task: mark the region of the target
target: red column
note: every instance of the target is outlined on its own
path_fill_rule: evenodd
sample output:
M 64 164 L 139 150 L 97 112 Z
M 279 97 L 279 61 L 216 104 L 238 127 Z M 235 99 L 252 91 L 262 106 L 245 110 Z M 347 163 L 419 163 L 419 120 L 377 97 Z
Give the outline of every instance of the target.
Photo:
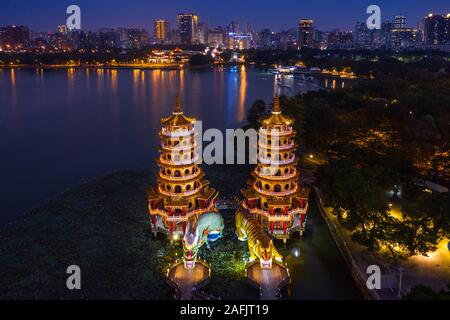
M 270 223 L 270 232 L 273 233 L 274 227 L 274 223 L 272 220 Z
M 170 233 L 173 233 L 174 227 L 174 223 L 172 222 L 170 222 L 169 226 L 170 224 Z
M 186 222 L 183 221 L 182 224 L 182 228 L 184 234 L 186 227 Z
M 287 215 L 287 207 L 284 207 L 284 215 Z
M 302 226 L 304 222 L 305 218 L 305 214 L 301 214 L 300 221 L 300 225 Z
M 169 216 L 172 216 L 173 212 L 171 206 L 169 209 Z
M 182 209 L 182 215 L 185 216 L 186 214 L 186 209 L 184 206 Z M 184 229 L 184 228 L 183 227 L 183 229 Z
M 286 221 L 283 221 L 283 233 L 286 234 Z
M 153 225 L 156 226 L 156 219 L 155 215 L 151 215 L 151 220 Z

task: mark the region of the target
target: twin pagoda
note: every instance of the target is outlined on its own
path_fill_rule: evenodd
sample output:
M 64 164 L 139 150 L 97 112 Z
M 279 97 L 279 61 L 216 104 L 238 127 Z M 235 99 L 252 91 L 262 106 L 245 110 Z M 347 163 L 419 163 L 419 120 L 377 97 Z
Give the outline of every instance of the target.
M 198 219 L 208 213 L 218 212 L 216 207 L 217 191 L 209 186 L 209 182 L 204 179 L 204 173 L 198 166 L 197 144 L 194 125 L 195 119 L 185 115 L 181 109 L 180 98 L 177 96 L 174 110 L 170 116 L 162 119 L 160 135 L 161 142 L 159 147 L 160 155 L 157 161 L 159 168 L 156 187 L 150 190 L 148 198 L 152 230 L 154 234 L 163 233 L 171 240 L 187 240 L 188 231 L 192 233 L 191 245 L 185 251 L 189 252 L 198 247 L 196 242 L 205 242 L 194 237 Z M 246 188 L 240 190 L 244 198 L 241 204 L 242 208 L 251 215 L 270 237 L 286 241 L 293 233 L 298 232 L 301 236 L 305 229 L 309 190 L 299 184 L 298 160 L 295 153 L 298 146 L 295 142 L 296 133 L 293 127 L 294 119 L 282 114 L 278 96 L 274 96 L 271 113 L 261 118 L 258 134 L 258 161 Z

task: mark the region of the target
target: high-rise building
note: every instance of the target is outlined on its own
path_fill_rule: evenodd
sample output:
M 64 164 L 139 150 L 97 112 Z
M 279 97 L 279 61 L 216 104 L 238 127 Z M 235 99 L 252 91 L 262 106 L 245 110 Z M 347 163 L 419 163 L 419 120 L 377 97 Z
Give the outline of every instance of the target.
M 198 38 L 197 37 L 198 20 L 198 16 L 194 14 L 190 13 L 179 13 L 177 16 L 178 28 L 180 39 L 180 43 L 189 45 L 197 43 Z
M 261 48 L 270 48 L 272 44 L 272 33 L 270 29 L 262 29 L 257 35 L 257 46 Z
M 119 37 L 120 47 L 127 49 L 139 49 L 149 44 L 149 35 L 147 31 L 143 29 L 135 28 L 120 28 L 116 30 Z
M 212 46 L 223 46 L 224 42 L 224 29 L 219 27 L 208 31 L 208 38 L 207 42 Z
M 30 44 L 30 31 L 28 27 L 24 26 L 9 25 L 4 27 L 0 28 L 0 45 L 3 50 L 20 50 L 28 48 Z
M 367 24 L 363 22 L 357 22 L 355 28 L 354 36 L 353 37 L 354 47 L 359 48 L 370 48 L 372 47 L 372 43 L 374 30 L 370 30 L 367 26 Z
M 293 127 L 293 119 L 281 113 L 278 96 L 274 96 L 272 113 L 260 119 L 261 126 L 258 133 L 258 164 L 252 174 L 253 179 L 248 182 L 248 187 L 241 190 L 245 199 L 243 205 L 250 213 L 268 232 L 274 238 L 287 240 L 294 231 L 303 234 L 305 228 L 306 216 L 308 205 L 309 190 L 299 183 L 298 161 L 295 154 L 297 146 L 295 142 L 295 131 Z
M 313 20 L 309 19 L 303 19 L 299 21 L 298 34 L 298 45 L 299 49 L 306 47 L 312 48 L 314 45 L 314 24 Z
M 398 15 L 394 17 L 393 27 L 396 29 L 402 29 L 406 28 L 406 22 L 407 20 L 405 16 L 402 15 Z
M 198 24 L 197 33 L 197 39 L 200 44 L 207 44 L 208 42 L 208 25 L 206 22 L 202 22 Z
M 423 28 L 423 40 L 426 45 L 444 45 L 450 43 L 450 13 L 446 14 L 430 14 L 423 19 L 421 23 Z
M 420 41 L 419 33 L 418 30 L 410 28 L 393 28 L 395 29 L 391 29 L 391 47 L 396 48 L 402 48 L 413 47 L 417 45 Z
M 235 21 L 231 21 L 228 27 L 228 32 L 231 32 L 237 34 L 240 32 L 239 25 L 239 23 Z
M 170 38 L 170 22 L 167 20 L 159 19 L 154 21 L 154 41 L 159 44 L 165 44 L 169 42 Z

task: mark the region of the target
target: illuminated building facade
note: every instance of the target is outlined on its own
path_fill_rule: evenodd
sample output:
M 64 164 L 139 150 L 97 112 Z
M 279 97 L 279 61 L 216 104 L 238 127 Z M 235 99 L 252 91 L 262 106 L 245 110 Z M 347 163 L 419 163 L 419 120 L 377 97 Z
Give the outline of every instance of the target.
M 299 49 L 306 47 L 312 48 L 314 44 L 314 21 L 310 19 L 303 19 L 299 21 L 298 35 L 298 39 Z
M 20 50 L 27 49 L 30 44 L 30 31 L 28 27 L 24 26 L 10 25 L 11 26 L 0 27 L 0 45 L 4 51 L 15 50 Z
M 154 41 L 159 44 L 165 44 L 169 42 L 170 38 L 170 22 L 166 20 L 159 19 L 154 21 Z
M 299 173 L 295 153 L 297 146 L 294 139 L 296 133 L 292 126 L 294 122 L 292 118 L 283 115 L 280 108 L 278 96 L 273 100 L 273 108 L 271 114 L 260 119 L 261 126 L 258 133 L 258 163 L 252 174 L 253 178 L 248 182 L 249 186 L 241 190 L 245 199 L 243 203 L 244 208 L 248 210 L 274 238 L 286 240 L 292 233 L 297 231 L 302 235 L 305 228 L 305 221 L 308 204 L 309 189 L 299 185 Z
M 426 45 L 443 45 L 450 44 L 450 13 L 446 14 L 430 14 L 424 18 L 421 22 L 423 26 L 423 40 Z
M 157 186 L 149 191 L 148 197 L 152 231 L 155 235 L 159 232 L 165 234 L 171 240 L 181 240 L 185 232 L 187 223 L 190 218 L 199 216 L 205 213 L 216 211 L 215 204 L 218 195 L 217 191 L 209 187 L 209 182 L 203 179 L 205 173 L 197 166 L 198 157 L 194 126 L 195 119 L 184 115 L 182 111 L 179 97 L 177 97 L 173 114 L 161 120 L 162 130 L 160 131 L 161 143 L 159 148 L 160 156 L 157 162 L 159 169 L 157 177 Z
M 179 39 L 181 44 L 194 44 L 197 42 L 198 16 L 194 14 L 190 13 L 179 13 L 177 16 Z

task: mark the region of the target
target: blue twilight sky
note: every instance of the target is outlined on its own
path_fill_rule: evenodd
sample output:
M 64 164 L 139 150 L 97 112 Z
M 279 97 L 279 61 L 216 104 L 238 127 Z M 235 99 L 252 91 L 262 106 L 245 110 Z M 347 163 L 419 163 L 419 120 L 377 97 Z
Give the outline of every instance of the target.
M 390 19 L 397 14 L 402 14 L 408 17 L 408 26 L 416 26 L 417 21 L 427 13 L 431 12 L 440 13 L 450 12 L 450 0 L 444 0 L 297 0 L 229 0 L 225 1 L 209 0 L 72 0 L 0 0 L 0 25 L 14 24 L 30 26 L 34 31 L 53 31 L 57 25 L 65 22 L 67 5 L 76 4 L 81 7 L 82 17 L 82 29 L 91 30 L 101 27 L 116 27 L 121 26 L 140 27 L 151 29 L 154 18 L 162 18 L 169 19 L 174 27 L 177 12 L 193 12 L 199 14 L 199 20 L 208 22 L 210 26 L 227 25 L 231 20 L 238 21 L 243 29 L 246 22 L 250 22 L 255 30 L 267 27 L 275 31 L 286 29 L 296 26 L 297 22 L 300 18 L 310 18 L 314 19 L 318 28 L 322 30 L 330 30 L 335 28 L 352 29 L 356 21 L 365 21 L 367 17 L 365 12 L 368 5 L 376 4 L 381 7 L 383 20 Z

